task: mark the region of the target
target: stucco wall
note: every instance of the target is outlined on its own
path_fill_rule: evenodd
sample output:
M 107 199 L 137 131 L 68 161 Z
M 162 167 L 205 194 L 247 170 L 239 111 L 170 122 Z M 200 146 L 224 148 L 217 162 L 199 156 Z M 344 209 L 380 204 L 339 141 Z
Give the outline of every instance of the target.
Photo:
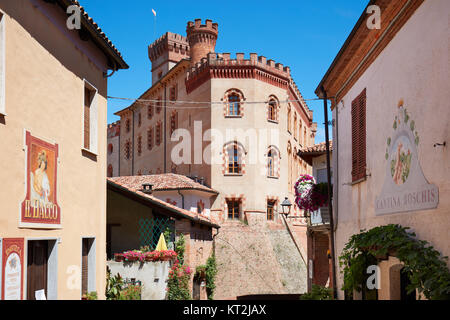
M 0 7 L 5 14 L 6 24 L 6 115 L 0 125 L 0 135 L 2 139 L 2 153 L 4 166 L 0 170 L 0 180 L 4 182 L 0 190 L 0 236 L 5 237 L 43 238 L 59 238 L 57 254 L 57 299 L 81 299 L 81 286 L 79 282 L 81 271 L 82 237 L 95 237 L 96 253 L 96 289 L 100 298 L 104 297 L 105 279 L 105 268 L 106 178 L 106 110 L 107 80 L 102 76 L 106 68 L 106 59 L 91 41 L 83 42 L 75 31 L 69 32 L 65 26 L 66 14 L 56 6 L 40 1 L 17 0 L 13 1 L 1 0 Z M 24 130 L 28 130 L 34 135 L 59 144 L 58 180 L 57 184 L 58 202 L 61 208 L 62 229 L 51 230 L 18 228 L 20 204 L 25 198 L 25 163 Z M 83 133 L 84 78 L 97 88 L 98 126 L 98 154 L 94 156 L 82 153 Z
M 334 207 L 338 209 L 336 242 L 336 252 L 338 256 L 351 235 L 362 229 L 369 229 L 377 225 L 396 224 L 411 228 L 420 240 L 426 240 L 445 256 L 450 254 L 449 228 L 450 222 L 450 199 L 448 195 L 450 191 L 450 152 L 448 147 L 450 115 L 448 111 L 449 92 L 448 88 L 449 60 L 448 13 L 450 9 L 450 2 L 442 0 L 424 2 L 339 103 L 332 117 L 338 120 L 338 137 L 334 141 L 334 151 L 338 152 L 334 164 L 338 164 L 334 182 L 338 189 L 337 202 Z M 417 149 L 419 162 L 428 183 L 435 184 L 439 189 L 439 203 L 436 209 L 399 213 L 377 216 L 374 209 L 375 197 L 380 194 L 386 174 L 386 168 L 389 164 L 385 158 L 386 142 L 388 137 L 392 135 L 394 118 L 397 114 L 397 106 L 400 99 L 404 101 L 403 105 L 413 120 L 420 139 Z M 367 135 L 367 179 L 355 185 L 348 185 L 351 181 L 351 102 L 365 87 L 367 91 L 366 119 Z M 448 142 L 446 147 L 433 147 L 434 143 Z M 338 288 L 342 286 L 342 279 L 339 275 Z

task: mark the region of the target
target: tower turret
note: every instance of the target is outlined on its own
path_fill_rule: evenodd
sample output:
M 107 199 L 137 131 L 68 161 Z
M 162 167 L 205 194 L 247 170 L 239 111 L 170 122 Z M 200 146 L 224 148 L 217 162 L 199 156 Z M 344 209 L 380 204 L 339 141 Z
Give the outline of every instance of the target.
M 218 24 L 211 21 L 213 20 L 205 20 L 205 24 L 201 24 L 201 19 L 195 19 L 195 22 L 190 21 L 187 23 L 187 27 L 186 31 L 190 49 L 191 66 L 193 66 L 197 63 L 201 61 L 202 58 L 206 58 L 208 53 L 214 52 L 217 38 L 218 36 Z

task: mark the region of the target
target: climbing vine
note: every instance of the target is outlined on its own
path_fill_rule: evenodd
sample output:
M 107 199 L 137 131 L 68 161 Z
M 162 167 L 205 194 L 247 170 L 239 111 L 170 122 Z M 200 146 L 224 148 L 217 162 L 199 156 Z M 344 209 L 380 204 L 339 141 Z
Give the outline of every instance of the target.
M 408 227 L 390 224 L 390 225 L 376 227 L 367 231 L 363 230 L 358 234 L 353 235 L 345 246 L 339 258 L 339 261 L 344 278 L 344 284 L 342 289 L 351 291 L 355 288 L 358 292 L 362 290 L 361 286 L 364 282 L 367 266 L 375 259 L 379 259 L 386 258 L 388 254 L 396 257 L 405 264 L 404 269 L 409 274 L 410 283 L 406 288 L 409 294 L 417 289 L 421 293 L 428 299 L 445 300 L 450 299 L 450 273 L 446 263 L 447 257 L 442 257 L 440 253 L 431 246 L 427 241 L 417 240 L 414 232 L 407 232 Z
M 206 286 L 207 296 L 209 300 L 213 300 L 214 296 L 214 292 L 216 287 L 215 283 L 215 279 L 218 271 L 217 270 L 217 265 L 215 255 L 213 252 L 212 255 L 207 259 L 206 266 Z

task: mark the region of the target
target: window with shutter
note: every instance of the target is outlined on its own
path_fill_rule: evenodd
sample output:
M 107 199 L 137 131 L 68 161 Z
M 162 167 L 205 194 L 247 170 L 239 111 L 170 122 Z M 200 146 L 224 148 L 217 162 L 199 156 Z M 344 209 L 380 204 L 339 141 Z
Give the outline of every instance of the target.
M 82 145 L 83 149 L 87 150 L 91 152 L 96 153 L 98 148 L 98 115 L 97 100 L 96 96 L 97 94 L 97 89 L 92 85 L 85 80 L 84 83 L 84 93 L 83 116 L 83 141 Z
M 83 239 L 82 242 L 82 279 L 81 283 L 82 287 L 82 294 L 86 294 L 88 291 L 88 257 L 89 243 L 89 239 Z
M 359 96 L 352 101 L 351 111 L 352 127 L 352 182 L 354 182 L 365 178 L 366 174 L 366 89 L 364 89 Z

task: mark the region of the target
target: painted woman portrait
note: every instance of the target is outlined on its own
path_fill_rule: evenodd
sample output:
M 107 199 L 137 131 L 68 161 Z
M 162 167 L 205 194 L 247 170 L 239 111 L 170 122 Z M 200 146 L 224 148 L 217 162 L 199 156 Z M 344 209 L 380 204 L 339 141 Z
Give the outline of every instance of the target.
M 47 154 L 45 150 L 38 153 L 36 161 L 37 161 L 37 169 L 33 172 L 30 173 L 31 183 L 31 200 L 39 200 L 45 203 L 49 202 L 50 192 L 50 183 L 47 174 L 47 167 L 48 163 Z

